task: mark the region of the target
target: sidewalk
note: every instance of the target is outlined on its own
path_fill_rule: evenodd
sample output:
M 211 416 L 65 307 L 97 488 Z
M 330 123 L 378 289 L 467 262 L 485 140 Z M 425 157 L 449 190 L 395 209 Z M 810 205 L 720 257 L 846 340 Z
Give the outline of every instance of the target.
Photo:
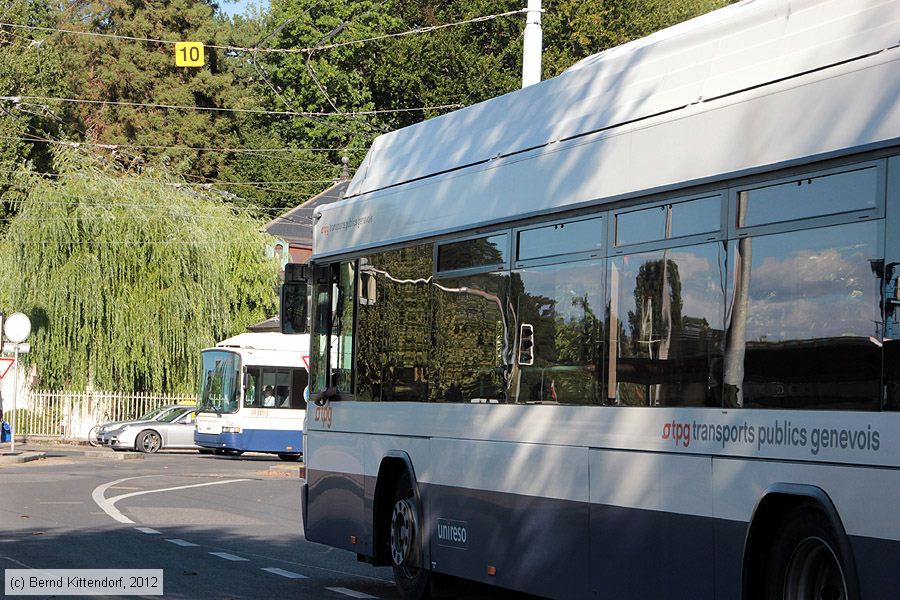
M 46 453 L 40 450 L 36 450 L 21 443 L 17 443 L 15 449 L 15 454 L 11 454 L 11 442 L 4 442 L 0 444 L 0 466 L 10 464 L 23 463 L 46 458 Z
M 107 448 L 89 446 L 87 442 L 82 443 L 72 442 L 68 443 L 53 441 L 31 441 L 25 442 L 17 441 L 15 447 L 16 455 L 10 455 L 10 442 L 0 443 L 0 465 L 6 464 L 27 462 L 51 457 L 72 456 L 90 456 L 99 458 L 125 460 L 130 459 L 143 459 L 143 455 L 139 453 L 119 453 Z

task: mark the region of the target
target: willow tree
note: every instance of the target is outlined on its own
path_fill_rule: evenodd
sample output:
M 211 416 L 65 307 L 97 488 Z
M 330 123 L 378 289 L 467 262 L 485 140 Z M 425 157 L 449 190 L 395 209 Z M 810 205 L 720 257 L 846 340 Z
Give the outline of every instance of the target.
M 71 152 L 56 156 L 60 174 L 54 177 L 35 176 L 1 247 L 3 265 L 2 308 L 29 313 L 34 325 L 31 357 L 42 387 L 80 389 L 89 386 L 98 389 L 182 392 L 193 389 L 199 350 L 272 313 L 276 306 L 277 265 L 264 254 L 267 241 L 259 232 L 257 223 L 206 195 L 204 190 L 166 179 L 163 173 L 123 174 L 91 163 Z

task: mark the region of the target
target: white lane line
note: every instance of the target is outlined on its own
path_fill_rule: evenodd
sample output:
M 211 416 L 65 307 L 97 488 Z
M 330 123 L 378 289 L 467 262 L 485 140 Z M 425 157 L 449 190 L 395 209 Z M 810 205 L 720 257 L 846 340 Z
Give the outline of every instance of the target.
M 266 568 L 262 568 L 261 570 L 278 575 L 288 578 L 293 579 L 304 579 L 308 578 L 307 576 L 278 568 L 270 567 Z
M 153 534 L 158 535 L 162 533 L 160 531 L 147 527 L 135 527 L 136 530 L 146 534 Z
M 27 569 L 33 569 L 35 568 L 31 566 L 14 559 L 10 557 L 4 556 L 0 556 L 0 558 L 7 560 L 20 566 Z
M 109 498 L 104 497 L 106 490 L 122 482 L 143 477 L 151 477 L 154 475 L 147 475 L 143 476 L 130 477 L 103 484 L 94 489 L 92 493 L 92 497 L 95 502 L 105 513 L 118 522 L 128 524 L 134 524 L 134 521 L 125 516 L 115 507 L 115 503 L 123 499 L 140 495 L 200 487 L 247 481 L 251 481 L 248 479 L 240 479 L 216 481 L 210 482 L 158 489 L 145 490 L 123 494 Z
M 378 597 L 341 587 L 329 587 L 325 589 L 354 598 L 363 599 L 375 599 Z
M 185 547 L 198 547 L 198 544 L 192 543 L 185 540 L 175 538 L 177 539 L 165 539 L 165 541 L 172 543 L 178 546 Z
M 249 559 L 238 556 L 224 552 L 209 552 L 209 554 L 231 561 L 249 561 Z

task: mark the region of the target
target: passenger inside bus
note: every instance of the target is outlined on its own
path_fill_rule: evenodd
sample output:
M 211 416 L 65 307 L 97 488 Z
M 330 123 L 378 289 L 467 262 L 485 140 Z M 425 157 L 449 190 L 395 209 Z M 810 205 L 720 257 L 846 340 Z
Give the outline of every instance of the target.
M 276 399 L 272 385 L 267 385 L 264 389 L 263 402 L 263 406 L 268 407 L 272 407 L 276 406 Z
M 290 395 L 288 386 L 280 385 L 276 387 L 276 398 L 278 407 L 286 408 L 290 408 Z

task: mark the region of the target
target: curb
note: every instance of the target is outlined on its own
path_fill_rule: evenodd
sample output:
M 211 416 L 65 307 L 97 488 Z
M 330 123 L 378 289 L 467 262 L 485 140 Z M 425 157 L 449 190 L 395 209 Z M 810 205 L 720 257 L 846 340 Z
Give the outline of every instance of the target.
M 46 458 L 46 454 L 43 452 L 24 451 L 13 454 L 6 453 L 0 454 L 0 465 L 7 464 L 13 464 L 24 463 L 38 460 L 42 460 Z

